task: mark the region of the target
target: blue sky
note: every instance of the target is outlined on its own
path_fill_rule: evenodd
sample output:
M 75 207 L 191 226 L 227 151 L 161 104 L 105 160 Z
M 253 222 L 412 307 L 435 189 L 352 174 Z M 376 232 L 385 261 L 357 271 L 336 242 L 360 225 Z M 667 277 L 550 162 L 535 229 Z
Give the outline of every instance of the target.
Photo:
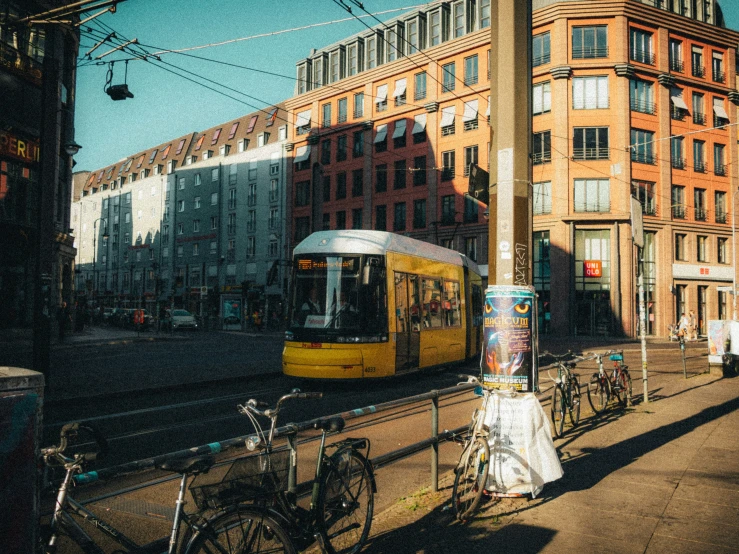
M 104 92 L 109 65 L 80 65 L 77 78 L 76 141 L 83 147 L 76 157 L 76 170 L 93 170 L 116 162 L 124 157 L 193 131 L 205 129 L 288 98 L 294 94 L 295 62 L 309 55 L 311 48 L 319 48 L 367 28 L 358 20 L 345 21 L 186 52 L 189 56 L 178 54 L 161 55 L 161 62 L 133 60 L 126 65 L 122 60 L 114 64 L 112 84 L 127 83 L 135 98 L 113 102 Z M 198 46 L 351 18 L 334 0 L 286 0 L 267 2 L 260 0 L 128 0 L 119 5 L 117 13 L 104 15 L 83 27 L 81 56 L 111 29 L 120 37 L 138 40 L 149 52 Z M 424 5 L 418 0 L 364 0 L 364 7 L 372 13 Z M 739 30 L 739 1 L 724 0 L 722 6 L 728 27 Z M 209 79 L 207 86 L 221 90 L 227 97 L 173 74 L 189 70 L 188 79 Z M 126 53 L 116 53 L 103 58 L 102 62 L 131 58 Z M 250 68 L 245 69 L 189 57 L 195 56 Z M 93 52 L 93 58 L 112 49 L 109 43 Z M 382 19 L 400 15 L 402 10 L 378 15 Z M 224 90 L 212 82 L 223 84 L 233 90 Z M 364 19 L 370 27 L 377 21 Z M 354 14 L 364 14 L 355 6 Z

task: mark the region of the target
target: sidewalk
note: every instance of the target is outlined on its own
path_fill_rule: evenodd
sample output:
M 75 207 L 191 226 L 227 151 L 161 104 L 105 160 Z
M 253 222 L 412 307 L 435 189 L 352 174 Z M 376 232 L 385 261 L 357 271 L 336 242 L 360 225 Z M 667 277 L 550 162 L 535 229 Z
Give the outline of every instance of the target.
M 555 441 L 565 474 L 563 478 L 546 486 L 538 499 L 502 499 L 485 503 L 473 520 L 465 524 L 456 521 L 449 507 L 453 474 L 446 474 L 440 493 L 421 491 L 398 502 L 374 519 L 368 553 L 525 552 L 567 553 L 572 552 L 718 553 L 739 551 L 739 410 L 739 379 L 726 379 L 706 373 L 683 380 L 681 367 L 654 361 L 650 362 L 650 404 L 641 403 L 640 369 L 633 371 L 635 407 L 624 410 L 615 409 L 600 416 L 592 416 L 585 394 L 580 427 L 567 429 L 564 438 Z M 691 361 L 703 364 L 702 357 L 695 350 Z M 549 400 L 542 394 L 542 403 Z

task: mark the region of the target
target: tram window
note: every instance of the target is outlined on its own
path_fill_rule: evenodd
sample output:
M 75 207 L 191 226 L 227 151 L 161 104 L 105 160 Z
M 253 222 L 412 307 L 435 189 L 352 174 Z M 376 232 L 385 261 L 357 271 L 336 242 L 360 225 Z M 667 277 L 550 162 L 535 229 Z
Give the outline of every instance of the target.
M 461 317 L 460 298 L 459 283 L 451 281 L 444 281 L 444 294 L 443 309 L 445 326 L 457 326 L 461 325 Z
M 422 292 L 423 296 L 422 312 L 423 328 L 442 328 L 442 318 L 441 295 L 442 297 L 441 281 L 433 279 L 423 279 L 423 288 Z

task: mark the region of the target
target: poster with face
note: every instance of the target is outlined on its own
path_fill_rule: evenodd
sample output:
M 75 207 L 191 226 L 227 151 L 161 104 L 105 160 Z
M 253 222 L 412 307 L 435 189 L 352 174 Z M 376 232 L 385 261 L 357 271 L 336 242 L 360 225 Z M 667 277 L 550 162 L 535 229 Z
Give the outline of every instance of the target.
M 483 384 L 489 388 L 504 389 L 513 389 L 519 392 L 535 392 L 538 387 L 538 361 L 537 356 L 538 336 L 536 332 L 536 295 L 533 287 L 489 286 L 486 292 L 484 311 L 481 371 Z

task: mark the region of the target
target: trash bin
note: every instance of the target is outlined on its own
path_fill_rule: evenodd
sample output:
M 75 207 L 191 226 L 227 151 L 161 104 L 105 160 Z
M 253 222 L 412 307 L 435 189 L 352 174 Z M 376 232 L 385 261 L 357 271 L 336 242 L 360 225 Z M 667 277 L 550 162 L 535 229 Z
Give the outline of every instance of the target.
M 2 551 L 6 552 L 34 554 L 35 550 L 39 517 L 39 492 L 40 477 L 37 464 L 42 426 L 42 406 L 44 383 L 44 374 L 26 369 L 0 366 L 0 469 L 0 543 Z

